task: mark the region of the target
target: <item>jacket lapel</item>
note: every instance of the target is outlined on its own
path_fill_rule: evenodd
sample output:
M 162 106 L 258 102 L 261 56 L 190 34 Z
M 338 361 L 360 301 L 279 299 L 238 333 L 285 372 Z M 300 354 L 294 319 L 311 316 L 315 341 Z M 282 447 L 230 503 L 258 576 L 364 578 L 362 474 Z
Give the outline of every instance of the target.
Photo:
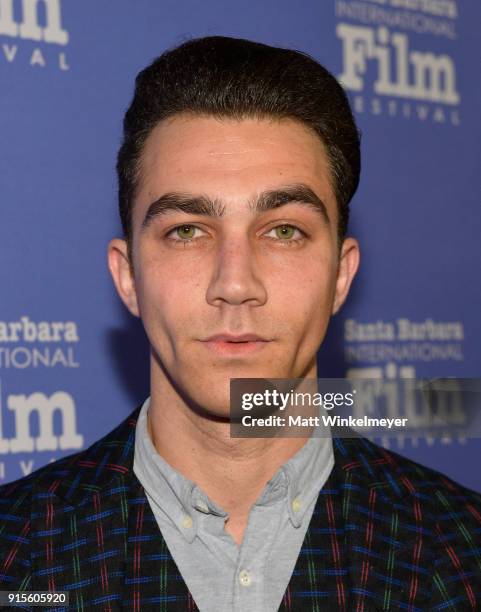
M 342 501 L 342 481 L 343 473 L 335 466 L 328 480 L 320 493 L 290 581 L 279 609 L 283 612 L 304 612 L 312 610 L 352 610 L 349 606 L 349 580 L 346 557 L 345 536 L 346 532 Z
M 123 609 L 133 610 L 154 609 L 167 612 L 177 610 L 197 612 L 197 607 L 162 537 L 143 489 L 132 470 L 135 429 L 139 408 L 131 416 L 112 432 L 89 448 L 56 464 L 38 480 L 33 494 L 32 533 L 36 543 L 36 550 L 32 557 L 32 580 L 28 588 L 38 590 L 69 591 L 71 608 L 87 612 L 93 609 L 108 612 Z
M 178 610 L 193 612 L 199 611 L 168 549 L 149 504 L 143 488 L 135 477 L 128 503 L 129 509 L 128 514 L 127 547 L 122 601 L 125 609 L 135 612 L 153 609 L 163 612 Z
M 390 456 L 364 439 L 335 440 L 335 466 L 320 494 L 290 582 L 279 610 L 297 612 L 311 610 L 354 611 L 399 610 L 422 611 L 428 607 L 428 593 L 421 587 L 422 577 L 434 563 L 432 552 L 423 542 L 427 532 L 423 525 L 419 502 L 403 481 L 398 483 L 393 476 L 396 472 L 390 464 Z

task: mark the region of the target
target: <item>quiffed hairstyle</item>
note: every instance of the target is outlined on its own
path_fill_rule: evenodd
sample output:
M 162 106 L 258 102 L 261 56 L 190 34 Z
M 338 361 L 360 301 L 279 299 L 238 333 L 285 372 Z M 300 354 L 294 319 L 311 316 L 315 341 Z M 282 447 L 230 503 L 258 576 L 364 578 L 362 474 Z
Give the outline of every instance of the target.
M 132 235 L 132 208 L 140 175 L 140 159 L 146 138 L 159 122 L 180 113 L 192 113 L 240 120 L 244 118 L 289 118 L 297 120 L 314 130 L 324 144 L 330 165 L 333 189 L 336 197 L 339 213 L 338 237 L 340 245 L 348 229 L 349 203 L 358 186 L 360 170 L 360 139 L 347 97 L 336 79 L 322 66 L 307 54 L 289 49 L 278 48 L 247 40 L 220 36 L 212 36 L 190 40 L 162 54 L 137 75 L 134 97 L 125 115 L 123 139 L 117 158 L 118 188 L 120 216 L 125 237 L 130 247 Z

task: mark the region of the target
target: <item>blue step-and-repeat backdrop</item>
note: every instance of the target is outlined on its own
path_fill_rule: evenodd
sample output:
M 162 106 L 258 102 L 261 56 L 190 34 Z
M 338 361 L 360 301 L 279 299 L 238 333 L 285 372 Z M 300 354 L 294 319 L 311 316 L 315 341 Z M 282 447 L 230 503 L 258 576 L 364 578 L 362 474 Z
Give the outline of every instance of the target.
M 223 34 L 299 49 L 319 59 L 341 80 L 349 94 L 362 134 L 363 170 L 360 188 L 353 202 L 350 232 L 361 240 L 362 266 L 346 306 L 334 319 L 319 353 L 319 376 L 393 378 L 479 377 L 481 358 L 481 193 L 480 48 L 481 3 L 469 0 L 270 0 L 237 2 L 182 0 L 0 0 L 0 481 L 7 482 L 84 447 L 110 430 L 148 395 L 148 347 L 139 322 L 126 313 L 115 294 L 105 262 L 108 239 L 120 233 L 116 204 L 115 157 L 120 141 L 122 116 L 131 98 L 135 74 L 163 50 L 194 36 Z M 389 441 L 391 448 L 436 468 L 472 488 L 481 489 L 481 440 L 448 436 L 441 440 L 422 437 Z

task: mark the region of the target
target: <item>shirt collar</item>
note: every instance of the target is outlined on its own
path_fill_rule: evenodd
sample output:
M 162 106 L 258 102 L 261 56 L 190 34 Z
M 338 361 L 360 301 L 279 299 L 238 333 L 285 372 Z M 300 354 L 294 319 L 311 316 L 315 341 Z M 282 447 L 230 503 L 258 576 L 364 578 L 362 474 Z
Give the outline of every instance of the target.
M 190 543 L 195 537 L 199 526 L 199 520 L 202 514 L 209 514 L 227 519 L 228 514 L 214 503 L 196 484 L 186 478 L 166 462 L 155 449 L 147 429 L 147 415 L 150 403 L 150 397 L 143 403 L 137 423 L 135 435 L 134 470 L 149 497 L 151 503 L 173 523 Z M 313 435 L 294 456 L 283 465 L 270 480 L 255 503 L 258 506 L 266 506 L 285 498 L 288 515 L 294 527 L 299 528 L 311 503 L 317 496 L 335 464 L 331 437 L 318 437 L 319 433 L 315 429 Z

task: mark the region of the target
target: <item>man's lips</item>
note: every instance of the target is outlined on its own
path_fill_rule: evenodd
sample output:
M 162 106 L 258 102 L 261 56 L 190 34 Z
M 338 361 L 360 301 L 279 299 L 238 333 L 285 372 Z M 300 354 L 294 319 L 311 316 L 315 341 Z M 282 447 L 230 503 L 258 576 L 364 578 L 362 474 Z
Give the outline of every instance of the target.
M 263 349 L 267 346 L 270 340 L 255 334 L 248 333 L 239 335 L 225 334 L 216 334 L 202 341 L 205 347 L 213 351 L 217 354 L 227 356 L 235 356 L 253 353 Z
M 210 337 L 204 340 L 208 342 L 214 341 L 219 342 L 253 342 L 260 341 L 264 342 L 268 341 L 267 339 L 252 333 L 247 333 L 238 335 L 228 334 L 217 334 Z

